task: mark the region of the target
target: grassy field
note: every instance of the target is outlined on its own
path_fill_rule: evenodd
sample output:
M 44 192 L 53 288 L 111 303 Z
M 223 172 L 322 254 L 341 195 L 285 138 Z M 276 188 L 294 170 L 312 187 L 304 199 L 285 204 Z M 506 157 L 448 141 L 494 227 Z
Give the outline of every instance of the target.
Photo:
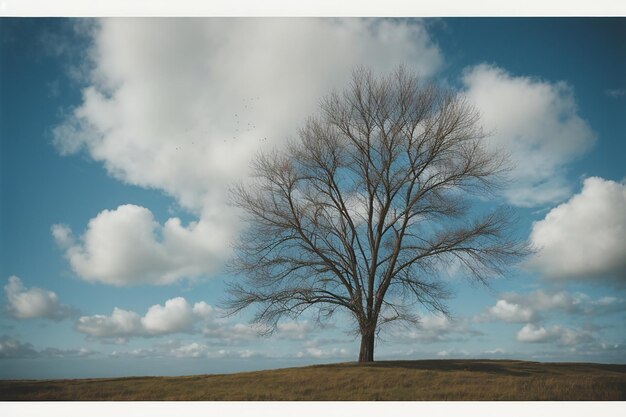
M 626 365 L 609 365 L 585 363 L 543 363 L 503 360 L 426 360 L 422 361 L 391 361 L 362 365 L 351 363 L 315 366 L 223 375 L 209 375 L 178 377 L 132 377 L 128 378 L 27 381 L 0 381 L 0 400 L 101 400 L 359 400 L 626 400 Z

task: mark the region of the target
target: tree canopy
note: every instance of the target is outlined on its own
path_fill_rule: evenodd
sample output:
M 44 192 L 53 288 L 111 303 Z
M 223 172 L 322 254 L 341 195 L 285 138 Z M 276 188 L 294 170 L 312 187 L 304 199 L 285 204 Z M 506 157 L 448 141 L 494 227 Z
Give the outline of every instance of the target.
M 372 361 L 376 335 L 381 326 L 394 321 L 418 322 L 417 306 L 449 315 L 446 301 L 451 295 L 450 289 L 441 278 L 442 269 L 454 262 L 462 266 L 468 278 L 480 283 L 505 272 L 508 266 L 527 253 L 526 244 L 511 235 L 512 213 L 501 205 L 487 212 L 473 209 L 475 202 L 495 193 L 508 167 L 506 156 L 487 147 L 478 114 L 461 95 L 430 82 L 421 82 L 416 75 L 400 68 L 389 76 L 378 78 L 366 69 L 355 70 L 349 88 L 341 93 L 332 93 L 323 100 L 318 114 L 308 120 L 299 132 L 299 138 L 286 147 L 259 154 L 253 164 L 253 179 L 232 189 L 233 203 L 245 213 L 248 226 L 239 240 L 231 267 L 242 278 L 230 284 L 228 306 L 233 312 L 255 305 L 257 309 L 254 320 L 274 327 L 282 317 L 296 317 L 312 307 L 324 318 L 340 310 L 350 312 L 362 337 L 359 361 Z

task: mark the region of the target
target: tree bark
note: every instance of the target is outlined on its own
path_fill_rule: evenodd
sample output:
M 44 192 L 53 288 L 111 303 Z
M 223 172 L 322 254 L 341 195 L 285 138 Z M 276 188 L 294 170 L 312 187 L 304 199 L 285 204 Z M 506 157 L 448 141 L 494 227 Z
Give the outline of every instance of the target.
M 361 336 L 361 344 L 360 349 L 359 358 L 358 362 L 361 363 L 374 362 L 374 350 L 375 334 L 372 332 L 364 332 Z

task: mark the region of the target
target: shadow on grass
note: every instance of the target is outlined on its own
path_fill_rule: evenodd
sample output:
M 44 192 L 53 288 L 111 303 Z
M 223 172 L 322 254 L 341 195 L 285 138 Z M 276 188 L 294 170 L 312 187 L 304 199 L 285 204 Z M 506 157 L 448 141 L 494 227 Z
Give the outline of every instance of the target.
M 339 364 L 334 366 L 358 366 L 376 368 L 403 369 L 452 372 L 465 371 L 487 373 L 506 376 L 520 376 L 543 375 L 550 373 L 560 374 L 577 373 L 597 373 L 598 371 L 622 373 L 626 373 L 626 365 L 608 365 L 592 363 L 548 363 L 508 360 L 453 360 L 448 359 L 444 360 L 389 361 L 379 361 L 363 364 L 354 363 L 348 364 Z

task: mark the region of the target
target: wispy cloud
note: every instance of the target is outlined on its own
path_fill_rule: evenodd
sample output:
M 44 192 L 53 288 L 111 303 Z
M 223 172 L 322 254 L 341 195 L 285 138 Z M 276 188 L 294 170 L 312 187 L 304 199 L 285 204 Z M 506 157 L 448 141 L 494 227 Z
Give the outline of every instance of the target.
M 6 335 L 0 336 L 0 359 L 6 359 L 46 357 L 60 358 L 71 357 L 85 357 L 98 354 L 100 352 L 85 348 L 69 349 L 49 347 L 42 349 L 37 349 L 30 343 L 21 341 Z
M 352 357 L 356 354 L 345 348 L 326 348 L 328 349 L 313 347 L 308 347 L 303 350 L 298 352 L 296 355 L 297 358 L 345 358 Z
M 197 342 L 183 342 L 176 340 L 170 340 L 164 343 L 160 343 L 148 348 L 140 348 L 124 350 L 115 350 L 109 354 L 110 357 L 117 358 L 125 357 L 128 358 L 165 358 L 188 359 L 200 358 L 211 359 L 243 359 L 262 358 L 267 357 L 267 353 L 246 349 L 222 349 L 212 348 L 205 344 Z
M 605 92 L 606 95 L 612 98 L 621 98 L 626 96 L 626 89 L 609 89 L 605 90 Z
M 390 329 L 390 336 L 395 341 L 403 343 L 418 341 L 422 343 L 456 342 L 468 340 L 469 338 L 481 336 L 482 332 L 472 328 L 470 321 L 464 318 L 451 319 L 441 314 L 433 314 L 422 317 L 418 325 L 407 327 L 399 327 Z

